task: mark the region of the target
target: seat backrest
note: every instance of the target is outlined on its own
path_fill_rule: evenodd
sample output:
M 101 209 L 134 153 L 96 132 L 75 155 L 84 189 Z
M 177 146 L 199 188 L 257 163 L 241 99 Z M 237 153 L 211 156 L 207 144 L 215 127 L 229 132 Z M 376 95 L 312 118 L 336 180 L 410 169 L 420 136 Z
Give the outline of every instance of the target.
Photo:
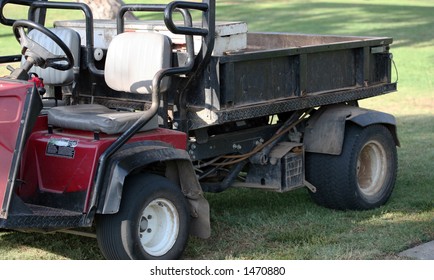
M 30 71 L 35 73 L 39 76 L 44 79 L 44 84 L 49 85 L 57 85 L 59 86 L 68 85 L 72 83 L 74 79 L 74 68 L 79 70 L 80 64 L 80 46 L 81 40 L 79 35 L 76 31 L 66 28 L 51 28 L 50 30 L 64 42 L 70 49 L 74 58 L 74 67 L 65 71 L 57 70 L 49 67 L 44 69 L 37 67 L 32 67 Z M 64 54 L 60 47 L 45 35 L 36 30 L 31 30 L 28 35 L 30 38 L 53 54 L 60 55 Z
M 147 94 L 152 93 L 152 81 L 156 73 L 162 69 L 170 67 L 172 53 L 170 39 L 166 36 L 159 33 L 151 32 L 127 32 L 115 36 L 109 45 L 106 58 L 104 73 L 105 80 L 108 86 L 114 90 L 126 92 Z M 160 92 L 167 90 L 170 81 L 168 77 L 165 77 L 160 84 Z

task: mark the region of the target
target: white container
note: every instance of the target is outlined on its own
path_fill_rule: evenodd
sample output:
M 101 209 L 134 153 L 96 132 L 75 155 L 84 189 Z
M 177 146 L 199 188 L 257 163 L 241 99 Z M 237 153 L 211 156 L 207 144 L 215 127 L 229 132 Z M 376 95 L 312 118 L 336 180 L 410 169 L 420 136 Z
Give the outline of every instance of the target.
M 216 22 L 215 43 L 213 54 L 215 56 L 219 56 L 223 55 L 227 52 L 233 52 L 247 48 L 247 24 L 243 22 Z M 135 20 L 133 21 L 126 21 L 125 26 L 125 32 L 159 32 L 171 38 L 172 42 L 177 48 L 181 48 L 185 46 L 185 35 L 174 34 L 168 30 L 163 21 L 145 21 Z M 112 39 L 116 34 L 116 22 L 112 20 L 94 20 L 94 48 L 107 49 Z M 70 28 L 78 32 L 81 38 L 81 44 L 84 46 L 86 42 L 85 20 L 73 20 L 71 21 L 58 21 L 54 23 L 54 27 L 63 27 Z M 194 36 L 195 54 L 199 52 L 203 38 L 199 36 Z M 182 26 L 182 22 L 176 22 L 177 26 Z M 201 26 L 196 23 L 193 26 Z

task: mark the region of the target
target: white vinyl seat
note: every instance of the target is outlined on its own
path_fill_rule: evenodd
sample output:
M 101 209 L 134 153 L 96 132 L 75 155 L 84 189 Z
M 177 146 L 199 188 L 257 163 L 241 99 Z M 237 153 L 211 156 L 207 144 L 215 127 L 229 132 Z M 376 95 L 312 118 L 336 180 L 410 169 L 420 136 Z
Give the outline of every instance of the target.
M 158 33 L 146 32 L 131 32 L 120 34 L 114 37 L 108 48 L 104 72 L 105 81 L 109 87 L 116 91 L 120 91 L 133 93 L 148 94 L 152 93 L 152 81 L 156 73 L 163 69 L 170 67 L 171 61 L 171 44 L 168 37 Z M 58 127 L 70 129 L 100 132 L 108 134 L 117 134 L 125 132 L 134 123 L 139 119 L 142 114 L 141 112 L 122 112 L 110 109 L 104 106 L 96 104 L 83 104 L 79 105 L 54 107 L 48 110 L 48 124 L 54 127 Z M 142 130 L 150 130 L 158 127 L 158 119 L 156 115 Z M 161 83 L 161 91 L 166 90 L 169 84 L 169 78 L 164 78 Z
M 109 45 L 104 72 L 105 80 L 108 86 L 114 90 L 135 93 L 148 94 L 152 94 L 152 80 L 156 73 L 162 69 L 170 67 L 171 61 L 171 48 L 170 41 L 168 37 L 159 33 L 149 32 L 127 32 L 116 36 Z M 168 88 L 169 82 L 169 78 L 165 77 L 160 84 L 160 91 L 163 92 Z
M 73 68 L 64 71 L 51 68 L 52 67 L 43 68 L 34 66 L 28 71 L 38 75 L 38 77 L 42 78 L 47 91 L 43 98 L 43 108 L 49 108 L 63 104 L 63 101 L 54 99 L 54 87 L 61 87 L 72 91 L 74 81 L 75 73 L 79 71 L 80 67 L 80 56 L 81 40 L 79 34 L 74 30 L 66 28 L 51 28 L 49 30 L 62 40 L 69 48 L 74 58 L 74 63 Z M 64 54 L 60 47 L 45 35 L 37 30 L 31 30 L 28 35 L 30 39 L 31 39 L 52 53 L 58 55 L 62 55 Z M 25 59 L 23 55 L 22 62 L 24 64 Z
M 54 69 L 50 67 L 45 68 L 45 69 L 35 66 L 31 68 L 30 72 L 36 73 L 39 77 L 43 78 L 44 84 L 50 86 L 64 86 L 72 84 L 74 80 L 74 71 L 78 71 L 80 67 L 80 54 L 81 40 L 79 34 L 74 30 L 66 28 L 51 28 L 49 30 L 62 40 L 69 48 L 74 58 L 74 63 L 73 68 L 65 71 Z M 37 30 L 33 30 L 28 33 L 29 38 L 48 50 L 50 52 L 56 55 L 62 55 L 64 54 L 60 47 L 52 40 L 42 33 Z M 22 62 L 26 59 L 23 57 Z

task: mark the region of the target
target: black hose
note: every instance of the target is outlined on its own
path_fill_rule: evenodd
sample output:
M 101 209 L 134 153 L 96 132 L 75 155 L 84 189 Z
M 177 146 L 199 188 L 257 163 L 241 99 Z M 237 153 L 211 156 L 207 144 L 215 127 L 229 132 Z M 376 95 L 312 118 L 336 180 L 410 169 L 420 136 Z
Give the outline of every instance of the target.
M 229 188 L 235 180 L 248 161 L 244 160 L 236 164 L 230 171 L 228 175 L 222 182 L 218 183 L 201 183 L 202 190 L 205 192 L 209 192 L 214 193 L 222 192 Z

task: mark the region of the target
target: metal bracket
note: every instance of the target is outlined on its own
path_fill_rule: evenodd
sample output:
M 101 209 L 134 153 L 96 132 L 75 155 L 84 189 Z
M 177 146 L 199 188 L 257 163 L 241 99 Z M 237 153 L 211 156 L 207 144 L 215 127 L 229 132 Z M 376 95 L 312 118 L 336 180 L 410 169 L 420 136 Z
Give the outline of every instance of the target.
M 386 53 L 388 52 L 388 47 L 386 46 L 380 46 L 376 47 L 372 47 L 371 50 L 371 54 Z
M 317 189 L 315 186 L 308 182 L 309 181 L 304 180 L 304 184 L 306 188 L 307 187 L 312 193 L 316 193 Z

